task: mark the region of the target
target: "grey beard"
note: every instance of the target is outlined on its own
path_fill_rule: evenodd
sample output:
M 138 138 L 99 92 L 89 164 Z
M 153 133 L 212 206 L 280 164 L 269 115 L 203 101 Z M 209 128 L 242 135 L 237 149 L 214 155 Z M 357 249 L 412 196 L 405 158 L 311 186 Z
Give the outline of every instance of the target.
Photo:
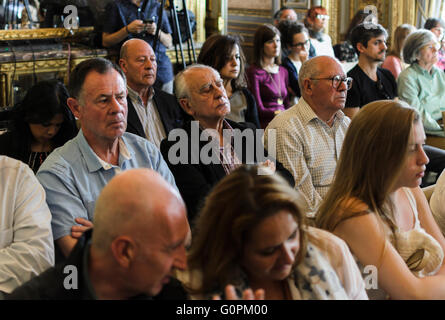
M 311 38 L 315 38 L 316 39 L 320 42 L 323 42 L 323 36 L 322 38 L 323 32 L 321 31 L 315 31 L 311 29 L 308 29 L 309 33 L 309 35 Z

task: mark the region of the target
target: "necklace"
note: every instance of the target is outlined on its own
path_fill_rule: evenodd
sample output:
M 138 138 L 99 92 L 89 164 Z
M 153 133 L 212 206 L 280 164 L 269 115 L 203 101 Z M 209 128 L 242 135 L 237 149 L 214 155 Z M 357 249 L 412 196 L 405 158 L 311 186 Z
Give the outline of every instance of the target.
M 279 105 L 283 105 L 283 99 L 281 93 L 281 82 L 280 75 L 281 74 L 277 73 L 278 77 L 278 87 L 275 81 L 272 76 L 272 74 L 268 72 L 269 75 L 271 80 L 272 81 L 275 88 L 276 89 L 278 90 L 279 98 L 278 97 L 277 102 Z

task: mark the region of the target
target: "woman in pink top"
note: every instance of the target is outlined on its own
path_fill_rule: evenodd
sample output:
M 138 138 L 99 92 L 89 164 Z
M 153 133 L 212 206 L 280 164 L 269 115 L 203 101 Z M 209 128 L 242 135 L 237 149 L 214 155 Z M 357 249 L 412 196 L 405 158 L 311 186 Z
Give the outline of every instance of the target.
M 246 73 L 248 80 L 249 89 L 256 99 L 257 108 L 261 127 L 264 129 L 276 114 L 290 107 L 290 101 L 288 91 L 289 82 L 288 77 L 288 72 L 284 67 L 280 66 L 281 62 L 281 35 L 278 29 L 271 25 L 266 24 L 259 27 L 256 32 L 254 38 L 254 62 L 249 68 Z
M 405 40 L 409 34 L 416 30 L 414 26 L 407 24 L 402 24 L 395 29 L 394 38 L 392 48 L 382 65 L 382 68 L 388 69 L 393 75 L 396 80 L 401 72 L 407 67 L 401 59 L 401 54 Z

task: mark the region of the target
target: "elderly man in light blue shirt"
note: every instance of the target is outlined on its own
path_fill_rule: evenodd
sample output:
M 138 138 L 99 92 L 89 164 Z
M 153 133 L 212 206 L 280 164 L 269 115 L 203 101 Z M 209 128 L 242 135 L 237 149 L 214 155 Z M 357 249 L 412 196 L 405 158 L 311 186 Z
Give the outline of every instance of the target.
M 114 176 L 122 171 L 133 168 L 149 168 L 155 170 L 170 183 L 176 187 L 174 178 L 159 151 L 153 144 L 142 138 L 129 133 L 125 133 L 127 116 L 127 93 L 125 76 L 119 68 L 109 61 L 101 58 L 95 58 L 83 62 L 77 66 L 70 78 L 70 97 L 67 102 L 72 112 L 80 122 L 81 129 L 76 137 L 54 151 L 41 166 L 36 176 L 46 191 L 48 205 L 52 214 L 52 226 L 54 239 L 64 255 L 68 256 L 82 232 L 91 227 L 96 199 L 102 189 Z M 76 222 L 81 225 L 75 226 Z

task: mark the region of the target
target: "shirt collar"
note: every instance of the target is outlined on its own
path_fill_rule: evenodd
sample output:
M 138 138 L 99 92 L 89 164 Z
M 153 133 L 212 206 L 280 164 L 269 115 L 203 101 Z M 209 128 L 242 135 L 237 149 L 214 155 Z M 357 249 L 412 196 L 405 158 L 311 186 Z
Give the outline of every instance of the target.
M 139 103 L 139 104 L 143 105 L 143 101 L 137 92 L 131 88 L 127 85 L 128 93 L 129 96 L 132 101 L 138 101 Z M 147 102 L 149 102 L 153 99 L 154 93 L 154 88 L 152 87 L 150 87 L 149 92 L 149 96 Z
M 209 137 L 207 136 L 211 136 L 214 138 L 218 138 L 219 140 L 219 134 L 216 130 L 212 129 L 209 129 L 207 130 L 200 125 L 202 124 L 199 124 L 199 128 L 203 131 L 203 136 L 207 138 Z M 228 137 L 232 137 L 233 135 L 233 129 L 230 125 L 226 120 L 227 119 L 223 119 L 222 126 L 223 124 L 223 128 L 221 129 L 226 130 L 225 132 L 227 136 L 228 133 Z
M 439 71 L 439 69 L 435 66 L 433 66 L 430 73 L 426 70 L 423 68 L 416 62 L 417 63 L 413 63 L 412 66 L 416 71 L 421 73 L 426 76 L 431 77 L 435 76 L 435 73 Z M 441 70 L 440 72 L 442 72 Z
M 110 169 L 111 165 L 100 159 L 88 143 L 81 129 L 80 129 L 78 134 L 76 138 L 78 143 L 79 148 L 82 155 L 86 162 L 87 169 L 91 172 L 99 171 L 102 168 L 106 170 Z M 124 140 L 124 137 L 119 137 L 119 165 L 121 165 L 123 161 L 131 159 L 131 153 L 128 149 Z
M 119 138 L 119 165 L 121 165 L 121 156 L 123 159 L 123 161 L 131 159 L 131 155 L 125 143 L 122 138 Z M 116 166 L 113 165 L 103 160 L 96 154 L 95 155 L 100 163 L 102 168 L 105 170 L 108 170 Z
M 322 120 L 320 119 L 314 111 L 304 99 L 305 98 L 300 98 L 300 99 L 298 103 L 295 107 L 300 111 L 301 117 L 304 124 L 307 124 L 313 120 L 313 119 L 317 119 L 321 122 L 327 124 Z M 338 120 L 342 121 L 344 117 L 344 113 L 340 110 L 338 110 L 335 115 L 334 123 Z

